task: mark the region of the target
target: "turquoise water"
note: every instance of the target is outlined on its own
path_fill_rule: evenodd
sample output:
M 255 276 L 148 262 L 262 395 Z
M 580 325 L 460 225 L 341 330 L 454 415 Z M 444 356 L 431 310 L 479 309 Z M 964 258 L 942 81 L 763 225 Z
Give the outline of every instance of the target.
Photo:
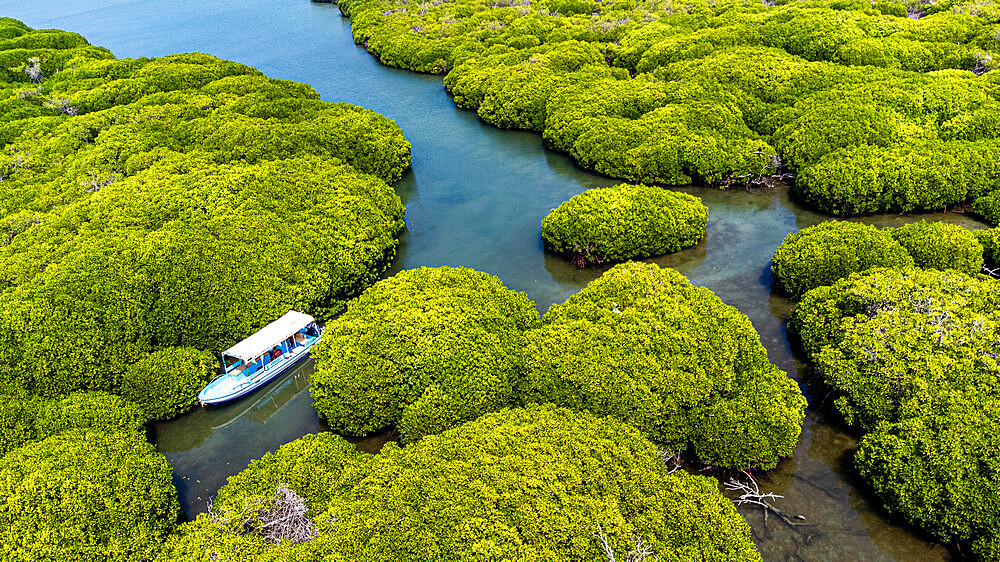
M 457 109 L 444 91 L 440 78 L 383 67 L 351 41 L 349 23 L 334 6 L 301 0 L 219 1 L 83 1 L 70 4 L 43 0 L 0 0 L 0 15 L 15 17 L 36 28 L 53 27 L 75 31 L 125 57 L 157 56 L 178 52 L 201 51 L 255 66 L 270 76 L 308 82 L 328 101 L 343 101 L 369 107 L 397 121 L 413 146 L 414 168 L 395 187 L 407 206 L 407 227 L 392 271 L 426 265 L 464 265 L 499 275 L 510 288 L 526 292 L 542 310 L 574 293 L 600 273 L 600 269 L 581 270 L 543 251 L 538 229 L 542 217 L 561 202 L 586 189 L 618 182 L 580 170 L 568 158 L 545 150 L 538 134 L 500 130 L 480 123 L 475 114 Z M 824 396 L 810 396 L 811 407 L 796 454 L 762 479 L 762 487 L 786 496 L 777 505 L 789 513 L 805 515 L 808 525 L 792 529 L 771 516 L 766 524 L 758 511 L 743 511 L 754 528 L 754 538 L 767 560 L 948 560 L 951 552 L 887 518 L 851 475 L 850 458 L 856 440 L 823 417 Z M 803 367 L 791 351 L 783 323 L 793 303 L 770 292 L 769 258 L 786 234 L 824 219 L 789 200 L 786 187 L 752 192 L 684 189 L 703 198 L 710 211 L 707 239 L 696 247 L 652 261 L 680 270 L 696 284 L 706 286 L 750 317 L 774 363 L 798 380 Z M 325 430 L 311 405 L 307 387 L 309 361 L 252 396 L 222 408 L 196 411 L 153 428 L 154 440 L 173 466 L 183 506 L 188 517 L 204 509 L 206 500 L 231 476 L 255 459 L 304 434 Z M 958 213 L 925 216 L 975 226 L 979 224 Z M 359 441 L 359 447 L 374 452 L 392 435 Z M 888 216 L 864 219 L 884 225 L 900 224 L 913 218 Z

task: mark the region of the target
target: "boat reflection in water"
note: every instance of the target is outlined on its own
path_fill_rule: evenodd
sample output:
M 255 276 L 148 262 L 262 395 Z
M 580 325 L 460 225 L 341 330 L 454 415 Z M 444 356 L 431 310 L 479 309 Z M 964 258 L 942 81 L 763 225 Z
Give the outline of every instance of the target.
M 271 382 L 247 396 L 216 406 L 198 407 L 170 421 L 157 423 L 152 428 L 154 442 L 173 467 L 173 477 L 186 518 L 193 519 L 198 513 L 206 511 L 206 502 L 225 484 L 228 477 L 242 471 L 252 461 L 303 435 L 329 430 L 326 424 L 319 420 L 308 391 L 309 379 L 314 367 L 314 360 L 307 356 Z M 399 441 L 396 431 L 389 431 L 363 438 L 346 438 L 362 451 L 375 454 L 389 441 Z
M 308 392 L 309 376 L 313 369 L 313 360 L 307 357 L 265 386 L 250 394 L 222 405 L 197 408 L 168 422 L 153 424 L 154 441 L 173 467 L 174 482 L 178 489 L 185 514 L 190 518 L 205 510 L 205 503 L 226 481 L 227 477 L 244 469 L 250 461 L 261 457 L 279 444 L 291 441 L 307 433 L 315 433 L 327 429 L 319 421 Z

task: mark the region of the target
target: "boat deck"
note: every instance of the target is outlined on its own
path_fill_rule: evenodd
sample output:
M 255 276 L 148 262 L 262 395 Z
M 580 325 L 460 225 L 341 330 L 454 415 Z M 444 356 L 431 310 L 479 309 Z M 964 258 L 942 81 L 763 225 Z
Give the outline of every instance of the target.
M 226 373 L 215 378 L 200 392 L 198 397 L 201 404 L 216 404 L 235 399 L 250 393 L 271 381 L 307 355 L 312 346 L 319 340 L 321 336 L 309 336 L 298 332 L 292 338 L 295 345 L 292 350 L 287 351 L 277 358 L 269 362 L 248 377 L 245 372 L 250 366 L 243 364 Z

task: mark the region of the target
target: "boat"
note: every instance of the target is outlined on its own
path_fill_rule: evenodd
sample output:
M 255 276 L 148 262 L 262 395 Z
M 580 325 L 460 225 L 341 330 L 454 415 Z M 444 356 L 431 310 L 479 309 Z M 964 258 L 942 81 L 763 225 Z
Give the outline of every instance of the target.
M 201 406 L 226 402 L 246 395 L 263 386 L 286 371 L 309 353 L 310 348 L 322 337 L 322 331 L 312 316 L 292 310 L 222 353 L 222 374 L 214 378 L 197 396 Z

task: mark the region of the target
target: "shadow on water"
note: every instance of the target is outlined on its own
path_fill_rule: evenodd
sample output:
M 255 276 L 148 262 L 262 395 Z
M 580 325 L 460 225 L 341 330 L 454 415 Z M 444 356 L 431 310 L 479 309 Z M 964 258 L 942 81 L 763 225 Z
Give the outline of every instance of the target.
M 296 366 L 256 392 L 225 405 L 197 408 L 174 420 L 153 424 L 152 433 L 156 445 L 172 465 L 174 482 L 178 489 L 185 514 L 190 517 L 205 510 L 207 500 L 226 482 L 226 478 L 240 471 L 252 461 L 288 442 L 304 435 L 328 430 L 313 408 L 308 389 L 309 376 L 314 368 L 312 358 L 305 358 Z M 363 439 L 350 439 L 362 450 L 376 454 L 386 442 L 396 437 L 390 433 Z
M 481 123 L 474 112 L 457 109 L 443 90 L 440 78 L 383 67 L 352 42 L 349 23 L 334 6 L 306 1 L 95 0 L 67 3 L 50 0 L 0 0 L 0 14 L 15 17 L 36 28 L 55 27 L 76 31 L 121 56 L 159 56 L 176 52 L 201 51 L 253 65 L 273 77 L 309 82 L 325 99 L 367 106 L 397 121 L 413 146 L 413 169 L 395 187 L 406 204 L 406 228 L 390 272 L 421 266 L 462 265 L 496 274 L 511 288 L 527 292 L 542 311 L 572 295 L 607 268 L 577 269 L 562 258 L 543 252 L 539 231 L 540 220 L 557 204 L 589 188 L 620 182 L 585 172 L 564 156 L 545 150 L 537 134 L 502 130 Z M 810 407 L 796 452 L 763 478 L 763 488 L 785 495 L 778 505 L 788 513 L 805 515 L 809 526 L 791 528 L 771 517 L 765 525 L 760 511 L 744 510 L 765 560 L 948 560 L 950 552 L 889 519 L 852 477 L 851 458 L 857 440 L 822 414 L 822 408 Z M 650 261 L 677 269 L 749 316 L 773 362 L 801 383 L 804 366 L 793 354 L 784 323 L 794 302 L 771 292 L 770 258 L 786 234 L 826 219 L 790 200 L 786 186 L 756 191 L 680 188 L 701 197 L 710 210 L 707 238 L 695 247 Z M 170 459 L 186 515 L 203 511 L 206 499 L 250 461 L 302 435 L 324 430 L 306 389 L 311 362 L 305 363 L 250 397 L 221 409 L 198 409 L 153 428 L 157 446 Z M 943 213 L 916 217 L 880 216 L 855 219 L 885 227 L 923 218 L 983 226 L 961 214 Z M 395 436 L 388 434 L 359 441 L 360 448 L 374 453 Z M 814 407 L 823 397 L 808 396 Z
M 321 430 L 318 417 L 312 409 L 308 389 L 308 375 L 312 370 L 311 358 L 306 360 L 257 392 L 222 406 L 198 408 L 175 420 L 154 424 L 153 435 L 158 449 L 164 453 L 174 469 L 174 481 L 178 488 L 184 511 L 189 517 L 205 509 L 205 503 L 225 482 L 226 477 L 241 470 L 252 460 L 260 457 L 271 449 L 270 444 L 278 440 L 296 437 Z

